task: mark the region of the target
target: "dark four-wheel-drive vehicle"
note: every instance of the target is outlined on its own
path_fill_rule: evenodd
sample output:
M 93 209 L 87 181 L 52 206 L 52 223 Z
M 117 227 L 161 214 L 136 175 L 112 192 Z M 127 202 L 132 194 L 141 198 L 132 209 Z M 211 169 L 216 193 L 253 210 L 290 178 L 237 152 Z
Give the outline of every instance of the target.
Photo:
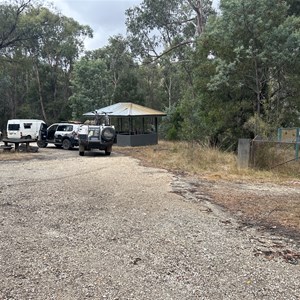
M 81 125 L 82 124 L 64 123 L 56 123 L 54 124 L 53 124 L 47 128 L 47 133 L 46 137 L 42 140 L 38 140 L 38 146 L 42 148 L 46 147 L 49 144 L 54 144 L 56 147 L 61 148 L 68 150 L 71 149 L 76 146 L 79 146 L 78 136 L 78 132 Z
M 85 151 L 89 151 L 95 149 L 104 150 L 106 155 L 110 155 L 112 150 L 112 146 L 114 142 L 115 136 L 115 130 L 114 126 L 104 124 L 100 125 L 81 125 L 78 135 L 79 139 L 79 155 L 83 156 Z

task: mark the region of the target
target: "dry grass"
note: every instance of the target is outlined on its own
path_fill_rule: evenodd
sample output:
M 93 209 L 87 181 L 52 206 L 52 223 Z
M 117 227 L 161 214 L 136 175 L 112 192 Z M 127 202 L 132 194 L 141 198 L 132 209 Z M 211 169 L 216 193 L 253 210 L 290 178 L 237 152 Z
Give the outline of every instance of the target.
M 208 179 L 215 179 L 263 182 L 268 182 L 281 183 L 300 179 L 300 174 L 295 167 L 291 165 L 291 172 L 289 173 L 286 165 L 282 174 L 279 168 L 267 171 L 248 169 L 239 169 L 237 166 L 237 156 L 233 153 L 228 153 L 212 148 L 184 142 L 176 142 L 160 141 L 158 145 L 139 147 L 114 147 L 114 151 L 127 154 L 141 160 L 144 164 L 167 169 L 171 171 L 184 172 L 194 175 L 199 175 Z
M 252 158 L 252 165 L 256 168 L 271 170 L 275 173 L 276 172 L 282 175 L 292 176 L 299 177 L 300 171 L 300 160 L 296 160 L 296 151 L 295 144 L 288 144 L 272 142 L 257 142 L 253 144 L 254 154 Z

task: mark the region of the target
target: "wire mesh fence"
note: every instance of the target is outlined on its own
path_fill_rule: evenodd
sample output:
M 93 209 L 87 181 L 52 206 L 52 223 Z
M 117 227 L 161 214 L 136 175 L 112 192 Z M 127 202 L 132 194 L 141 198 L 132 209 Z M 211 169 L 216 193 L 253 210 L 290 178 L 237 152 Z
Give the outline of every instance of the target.
M 277 141 L 255 140 L 255 139 L 251 141 L 250 161 L 250 165 L 252 168 L 266 170 L 276 170 L 286 172 L 288 173 L 295 172 L 300 174 L 300 163 L 299 154 L 300 142 L 283 142 Z

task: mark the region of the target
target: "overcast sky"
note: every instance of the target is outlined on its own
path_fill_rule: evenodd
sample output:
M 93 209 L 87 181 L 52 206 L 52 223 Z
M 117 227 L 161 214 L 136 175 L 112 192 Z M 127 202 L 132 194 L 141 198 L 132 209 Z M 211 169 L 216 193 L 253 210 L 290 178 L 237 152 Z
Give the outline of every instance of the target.
M 74 19 L 83 25 L 88 25 L 94 30 L 94 38 L 86 41 L 86 46 L 87 50 L 92 50 L 100 48 L 108 44 L 108 37 L 119 34 L 126 35 L 125 14 L 126 9 L 139 5 L 143 0 L 51 0 L 55 7 L 64 15 Z M 214 0 L 216 4 L 219 0 Z

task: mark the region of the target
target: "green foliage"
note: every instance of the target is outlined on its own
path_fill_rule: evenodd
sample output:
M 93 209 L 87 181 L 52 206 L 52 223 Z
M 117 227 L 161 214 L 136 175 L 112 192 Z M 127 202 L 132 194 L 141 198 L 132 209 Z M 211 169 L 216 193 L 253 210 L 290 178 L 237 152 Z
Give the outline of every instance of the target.
M 300 16 L 300 1 L 298 0 L 288 0 L 286 1 L 289 7 L 288 12 L 289 16 L 290 15 Z
M 108 78 L 108 74 L 105 63 L 101 59 L 91 60 L 87 60 L 83 58 L 75 64 L 73 72 L 73 76 L 71 82 L 72 83 L 73 95 L 69 98 L 72 104 L 73 114 L 76 118 L 81 117 L 83 113 L 102 107 L 106 106 L 110 104 L 110 96 L 111 90 Z
M 161 50 L 164 49 L 174 57 L 178 58 L 176 51 L 170 51 L 179 48 L 183 48 L 192 43 L 195 39 L 202 32 L 208 16 L 213 13 L 211 0 L 194 1 L 188 0 L 144 0 L 140 5 L 129 9 L 126 12 L 127 19 L 126 21 L 131 49 L 135 55 L 146 58 L 160 57 Z
M 138 74 L 138 66 L 135 64 L 131 55 L 127 49 L 127 43 L 120 35 L 109 39 L 110 44 L 103 48 L 87 53 L 80 61 L 76 63 L 73 72 L 72 87 L 73 95 L 69 98 L 72 103 L 73 115 L 79 118 L 83 113 L 107 106 L 117 102 L 132 102 L 144 104 L 143 93 L 140 88 L 140 82 Z
M 162 123 L 160 127 L 160 132 L 163 138 L 167 140 L 178 140 L 180 139 L 180 135 L 182 124 L 183 119 L 180 112 L 179 108 L 175 106 L 172 106 L 166 110 L 167 116 L 163 118 Z
M 139 104 L 144 104 L 143 95 L 140 91 L 138 85 L 139 85 L 139 81 L 135 70 L 128 70 L 128 72 L 121 74 L 119 78 L 119 82 L 115 89 L 115 91 L 113 97 L 113 101 L 116 102 L 131 102 Z
M 120 35 L 111 37 L 106 47 L 86 53 L 79 59 L 84 49 L 84 39 L 92 36 L 91 28 L 59 14 L 42 5 L 32 1 L 13 0 L 0 3 L 0 25 L 2 29 L 0 37 L 0 128 L 5 126 L 7 119 L 14 117 L 43 118 L 49 122 L 81 118 L 83 113 L 118 102 L 133 102 L 167 112 L 160 129 L 165 138 L 175 140 L 189 140 L 216 145 L 229 150 L 235 149 L 238 137 L 271 136 L 279 126 L 300 127 L 300 91 L 299 87 L 300 73 L 300 21 L 298 0 L 221 0 L 220 14 L 214 14 L 211 8 L 211 1 L 180 0 L 147 0 L 126 11 L 128 35 L 126 39 Z
M 253 113 L 263 113 L 263 104 L 267 104 L 269 99 L 277 99 L 281 96 L 289 93 L 288 86 L 284 84 L 285 73 L 289 73 L 294 64 L 299 61 L 299 19 L 294 17 L 287 18 L 287 7 L 285 2 L 259 0 L 251 1 L 223 0 L 220 7 L 223 11 L 223 15 L 215 19 L 208 27 L 207 33 L 209 42 L 213 41 L 211 48 L 212 52 L 215 56 L 214 62 L 216 66 L 216 72 L 210 83 L 210 90 L 221 88 L 225 85 L 230 86 L 237 86 L 247 89 L 252 95 Z M 281 98 L 279 105 L 284 103 Z M 228 50 L 223 52 L 224 47 Z M 232 15 L 237 16 L 232 19 Z M 218 40 L 222 36 L 222 40 Z
M 0 79 L 1 84 L 0 89 L 1 98 L 0 103 L 2 117 L 0 127 L 4 126 L 8 118 L 39 118 L 51 123 L 60 120 L 70 119 L 71 113 L 68 99 L 71 93 L 69 86 L 70 75 L 74 62 L 82 51 L 84 38 L 92 36 L 92 31 L 90 27 L 81 25 L 73 19 L 58 14 L 39 4 L 32 1 L 15 0 L 6 2 L 0 5 L 0 15 L 6 15 L 5 19 L 1 18 L 0 23 L 3 30 L 0 35 L 0 62 L 1 66 Z
M 210 141 L 218 143 L 224 148 L 233 147 L 239 137 L 253 137 L 257 134 L 272 135 L 275 129 L 289 120 L 289 124 L 296 124 L 299 120 L 299 92 L 296 86 L 296 81 L 299 76 L 299 18 L 293 16 L 287 18 L 288 8 L 285 2 L 258 0 L 222 0 L 221 5 L 222 14 L 210 19 L 207 25 L 205 34 L 201 38 L 197 46 L 197 50 L 194 56 L 194 86 L 192 93 L 197 97 L 191 98 L 191 91 L 187 93 L 186 99 L 182 101 L 181 112 L 184 119 L 183 126 L 184 132 L 189 132 L 190 139 L 202 139 L 209 136 Z
M 0 39 L 0 55 L 4 54 L 8 52 L 9 48 L 18 46 L 22 45 L 23 42 L 33 38 L 35 29 L 35 26 L 31 26 L 31 24 L 25 21 L 24 22 L 24 17 L 28 12 L 31 8 L 30 1 L 19 1 L 3 1 L 0 4 L 0 26 L 1 30 Z

